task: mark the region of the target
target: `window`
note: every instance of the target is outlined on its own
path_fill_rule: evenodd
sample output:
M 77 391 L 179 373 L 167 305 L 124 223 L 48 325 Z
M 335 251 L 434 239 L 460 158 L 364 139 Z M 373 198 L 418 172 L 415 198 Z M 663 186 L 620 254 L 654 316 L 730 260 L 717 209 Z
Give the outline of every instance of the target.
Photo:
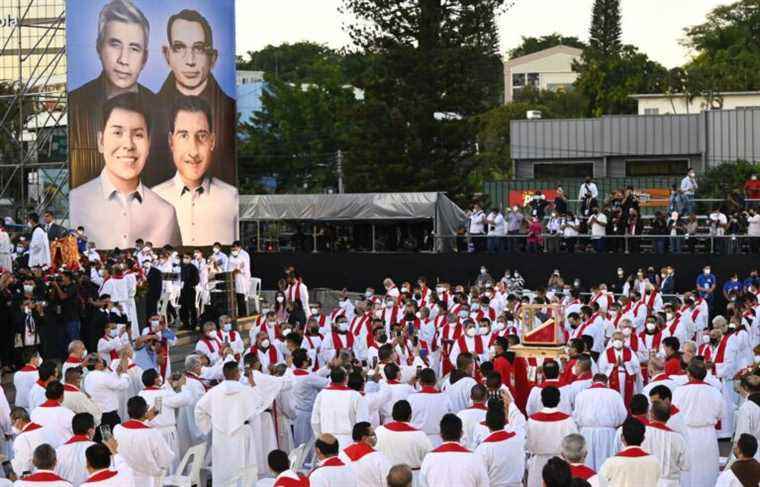
M 526 77 L 525 73 L 516 73 L 512 75 L 512 83 L 513 87 L 524 87 L 525 85 L 525 81 Z
M 534 179 L 540 179 L 575 178 L 593 177 L 593 163 L 543 163 L 534 165 Z
M 628 160 L 626 163 L 626 177 L 654 176 L 682 176 L 687 172 L 689 165 L 689 160 Z
M 644 109 L 644 115 L 658 115 L 659 113 L 659 108 L 648 108 Z
M 528 73 L 527 76 L 527 85 L 530 86 L 534 87 L 538 87 L 540 83 L 540 77 L 539 73 Z

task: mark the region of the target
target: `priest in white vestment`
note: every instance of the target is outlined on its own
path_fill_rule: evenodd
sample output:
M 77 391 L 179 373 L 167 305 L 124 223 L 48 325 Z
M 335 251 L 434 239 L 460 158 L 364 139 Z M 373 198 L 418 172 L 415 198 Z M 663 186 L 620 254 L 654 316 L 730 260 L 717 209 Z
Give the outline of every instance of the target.
M 603 485 L 611 487 L 631 487 L 656 486 L 660 477 L 660 466 L 656 458 L 641 448 L 645 435 L 645 425 L 633 418 L 628 418 L 623 425 L 622 440 L 625 446 L 620 452 L 606 460 L 598 473 Z
M 674 431 L 666 425 L 670 415 L 669 408 L 661 402 L 657 402 L 652 405 L 650 412 L 650 419 L 646 426 L 645 436 L 642 448 L 657 458 L 661 468 L 661 473 L 657 487 L 679 487 L 681 483 L 681 477 L 683 473 L 689 470 L 689 463 L 685 441 L 682 434 Z
M 391 467 L 390 463 L 382 452 L 375 450 L 377 439 L 372 425 L 368 422 L 359 422 L 354 427 L 352 435 L 354 443 L 342 449 L 339 456 L 343 462 L 350 466 L 354 473 L 358 487 L 385 487 L 387 474 Z
M 317 466 L 309 473 L 308 480 L 305 484 L 311 487 L 358 487 L 356 475 L 350 466 L 345 463 L 338 455 L 340 450 L 337 438 L 330 434 L 326 433 L 318 436 L 315 442 L 315 449 L 317 461 Z
M 353 425 L 360 421 L 369 420 L 367 411 L 362 412 L 360 405 L 362 397 L 360 393 L 347 387 L 347 378 L 346 371 L 341 368 L 336 368 L 331 371 L 331 384 L 318 393 L 315 400 L 311 418 L 311 423 L 315 437 L 325 433 L 330 433 L 337 438 L 342 449 L 352 443 L 352 433 Z
M 75 415 L 72 421 L 72 429 L 74 434 L 63 444 L 56 449 L 57 461 L 55 470 L 58 475 L 70 481 L 76 486 L 82 484 L 90 475 L 86 468 L 86 449 L 95 444 L 92 440 L 95 434 L 95 422 L 93 416 L 88 413 L 80 413 Z
M 425 457 L 433 448 L 429 437 L 422 431 L 415 428 L 409 423 L 412 416 L 411 406 L 405 399 L 394 404 L 392 412 L 393 421 L 378 427 L 375 431 L 377 438 L 377 450 L 382 451 L 393 465 L 406 464 L 418 475 L 420 467 Z
M 420 476 L 420 485 L 424 487 L 452 486 L 463 487 L 488 487 L 490 484 L 487 470 L 482 457 L 475 454 L 461 445 L 460 441 L 463 433 L 461 420 L 454 414 L 448 413 L 441 419 L 440 432 L 443 443 L 426 455 L 421 467 Z
M 593 383 L 590 388 L 579 393 L 575 399 L 575 406 L 573 417 L 586 441 L 588 452 L 586 463 L 591 469 L 598 470 L 607 458 L 615 454 L 615 436 L 616 430 L 623 422 L 627 416 L 627 411 L 622 397 L 618 391 L 607 386 L 607 377 L 603 374 L 595 374 Z

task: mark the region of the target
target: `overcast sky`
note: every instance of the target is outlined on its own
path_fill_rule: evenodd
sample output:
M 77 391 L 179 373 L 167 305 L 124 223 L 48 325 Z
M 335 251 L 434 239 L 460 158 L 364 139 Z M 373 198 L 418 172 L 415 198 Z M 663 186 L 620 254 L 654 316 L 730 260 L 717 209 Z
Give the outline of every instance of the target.
M 350 41 L 341 26 L 352 19 L 338 13 L 337 9 L 342 0 L 287 0 L 265 1 L 237 0 L 237 49 L 239 54 L 259 49 L 269 44 L 275 45 L 286 42 L 311 41 L 338 48 L 348 45 Z M 732 0 L 622 0 L 623 41 L 636 45 L 652 58 L 669 68 L 682 64 L 688 60 L 689 52 L 678 43 L 683 37 L 683 28 L 703 22 L 707 12 L 716 6 L 732 3 Z M 555 32 L 587 40 L 593 0 L 516 0 L 515 6 L 499 19 L 502 53 L 519 44 L 522 36 L 538 36 Z

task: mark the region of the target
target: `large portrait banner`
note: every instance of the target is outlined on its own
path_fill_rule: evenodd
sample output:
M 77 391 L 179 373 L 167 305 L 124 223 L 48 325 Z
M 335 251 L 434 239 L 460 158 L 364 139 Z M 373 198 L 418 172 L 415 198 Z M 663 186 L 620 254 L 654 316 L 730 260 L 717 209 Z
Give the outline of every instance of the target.
M 68 118 L 70 193 L 70 220 L 72 227 L 82 226 L 98 249 L 132 248 L 138 238 L 156 246 L 209 246 L 217 242 L 227 246 L 238 238 L 238 198 L 235 141 L 236 110 L 234 0 L 66 0 Z

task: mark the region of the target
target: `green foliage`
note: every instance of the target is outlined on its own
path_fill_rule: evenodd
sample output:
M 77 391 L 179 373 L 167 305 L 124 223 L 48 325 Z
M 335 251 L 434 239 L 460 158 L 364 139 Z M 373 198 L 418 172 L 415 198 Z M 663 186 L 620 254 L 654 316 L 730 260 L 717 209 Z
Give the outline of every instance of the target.
M 692 95 L 704 95 L 712 102 L 716 92 L 725 91 L 747 91 L 760 89 L 760 0 L 742 0 L 732 4 L 718 7 L 709 13 L 704 23 L 685 29 L 687 38 L 685 44 L 696 53 L 694 59 L 685 66 L 687 77 L 687 92 Z M 723 101 L 716 99 L 714 105 L 719 108 Z
M 318 58 L 305 68 L 309 73 L 309 83 L 288 83 L 281 79 L 267 77 L 268 85 L 262 96 L 262 110 L 254 114 L 251 120 L 241 121 L 240 164 L 242 180 L 251 182 L 243 189 L 261 192 L 262 188 L 256 186 L 255 181 L 267 176 L 275 178 L 278 192 L 292 193 L 305 192 L 321 192 L 337 186 L 336 154 L 338 150 L 345 147 L 348 130 L 347 121 L 350 113 L 360 102 L 355 99 L 353 89 L 345 86 L 340 65 L 333 60 Z
M 621 37 L 622 35 L 621 23 L 620 0 L 595 0 L 592 15 L 592 21 L 590 29 L 589 50 L 595 57 L 604 58 L 615 57 L 620 51 L 622 47 Z
M 367 102 L 354 111 L 346 164 L 347 188 L 351 191 L 405 191 L 444 190 L 455 198 L 466 198 L 475 188 L 468 176 L 475 167 L 477 125 L 469 118 L 498 104 L 502 95 L 501 62 L 498 50 L 498 35 L 495 23 L 495 12 L 505 4 L 504 0 L 343 0 L 344 9 L 359 20 L 347 29 L 355 45 L 373 57 L 371 65 L 355 83 L 366 90 Z
M 561 45 L 582 49 L 586 48 L 586 44 L 574 36 L 564 36 L 558 33 L 555 33 L 538 37 L 522 37 L 522 43 L 517 47 L 509 51 L 510 58 L 515 58 L 520 57 L 550 48 Z
M 552 91 L 548 90 L 539 90 L 529 86 L 522 89 L 515 94 L 514 101 L 523 103 L 528 107 L 527 110 L 541 110 L 544 118 L 579 118 L 583 117 L 588 103 L 584 95 L 576 89 Z
M 271 79 L 277 79 L 291 83 L 311 81 L 320 76 L 320 66 L 334 64 L 339 66 L 343 58 L 339 53 L 325 46 L 310 42 L 300 42 L 292 44 L 285 43 L 277 46 L 269 45 L 258 51 L 249 51 L 247 60 L 238 59 L 237 69 L 246 70 L 263 71 Z
M 737 188 L 742 188 L 746 182 L 753 173 L 760 173 L 760 162 L 753 163 L 742 160 L 738 160 L 734 162 L 720 164 L 707 170 L 705 174 L 699 178 L 699 187 L 697 195 L 698 198 L 714 199 L 723 199 L 731 191 Z

